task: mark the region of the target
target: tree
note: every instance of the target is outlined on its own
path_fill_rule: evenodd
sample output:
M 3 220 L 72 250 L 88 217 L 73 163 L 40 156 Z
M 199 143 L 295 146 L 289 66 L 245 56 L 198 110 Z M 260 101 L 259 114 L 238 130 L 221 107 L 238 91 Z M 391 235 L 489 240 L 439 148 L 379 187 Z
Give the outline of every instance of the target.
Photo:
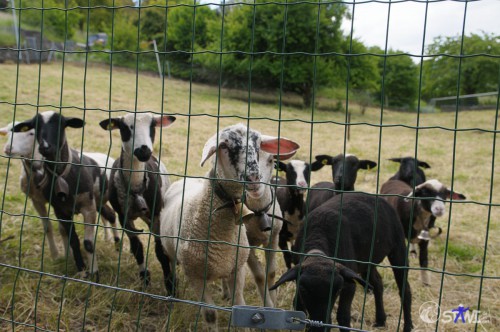
M 210 40 L 209 27 L 216 18 L 217 14 L 207 6 L 178 6 L 180 7 L 162 8 L 150 8 L 146 10 L 144 16 L 141 20 L 141 32 L 146 40 L 156 40 L 160 51 L 174 52 L 167 57 L 180 64 L 189 64 L 192 60 L 191 52 L 205 50 Z M 163 6 L 165 5 L 163 0 Z
M 460 87 L 458 92 L 460 95 L 494 91 L 498 90 L 498 77 L 500 62 L 499 57 L 491 57 L 491 55 L 500 55 L 500 36 L 484 33 L 480 34 L 473 34 L 463 37 L 463 47 L 461 64 L 460 61 L 462 37 L 437 37 L 432 44 L 428 46 L 427 53 L 434 56 L 424 62 L 423 81 L 423 86 L 422 93 L 424 98 L 429 99 L 434 97 L 453 96 L 457 95 L 457 87 L 459 82 Z M 460 74 L 460 83 L 458 80 Z
M 87 30 L 87 22 L 89 26 L 88 29 L 91 33 L 102 32 L 111 33 L 112 30 L 113 14 L 114 13 L 115 18 L 125 11 L 129 9 L 121 8 L 116 7 L 135 6 L 134 0 L 122 0 L 118 1 L 114 0 L 75 0 L 79 6 L 84 8 L 80 8 L 80 20 L 78 25 L 80 30 L 86 32 Z
M 331 83 L 334 77 L 335 62 L 339 60 L 334 56 L 326 53 L 332 53 L 341 49 L 342 34 L 340 28 L 342 18 L 347 8 L 341 3 L 309 3 L 280 1 L 272 3 L 262 0 L 257 0 L 257 4 L 268 4 L 255 6 L 246 4 L 236 5 L 225 16 L 223 40 L 223 71 L 226 81 L 234 85 L 248 82 L 250 75 L 254 86 L 265 88 L 281 88 L 285 91 L 292 91 L 301 94 L 305 106 L 311 106 L 313 88 Z M 211 48 L 220 50 L 220 39 L 216 39 Z M 216 57 L 208 57 L 206 61 L 216 61 L 206 66 L 218 65 Z
M 411 56 L 403 54 L 405 52 L 389 50 L 384 56 L 378 58 L 378 65 L 380 76 L 384 81 L 379 84 L 379 96 L 383 97 L 389 107 L 401 107 L 414 108 L 418 95 L 418 86 L 419 74 L 417 65 L 412 60 Z M 383 54 L 383 52 L 380 48 L 372 47 L 370 52 L 374 53 Z
M 358 40 L 354 39 L 351 44 L 349 39 L 344 40 L 343 53 L 347 54 L 337 74 L 342 80 L 340 84 L 345 84 L 347 75 L 349 72 L 349 85 L 352 89 L 365 92 L 369 94 L 377 93 L 380 80 L 380 75 L 378 66 L 379 62 L 379 58 L 370 54 L 368 50 L 364 44 Z
M 56 0 L 34 0 L 30 1 L 22 1 L 15 6 L 22 9 L 19 14 L 21 21 L 21 27 L 23 24 L 32 27 L 40 27 L 43 21 L 44 29 L 48 30 L 57 38 L 61 40 L 72 38 L 78 26 L 78 22 L 80 21 L 80 12 L 74 9 L 66 10 L 66 9 L 75 7 L 78 5 L 76 0 L 69 0 L 67 3 Z

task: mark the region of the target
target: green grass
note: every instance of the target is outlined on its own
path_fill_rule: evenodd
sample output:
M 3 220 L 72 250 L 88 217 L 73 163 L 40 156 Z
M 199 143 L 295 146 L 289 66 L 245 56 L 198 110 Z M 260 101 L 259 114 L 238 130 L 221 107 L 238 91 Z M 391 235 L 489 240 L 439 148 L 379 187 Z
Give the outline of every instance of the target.
M 279 93 L 275 91 L 257 92 L 249 105 L 246 91 L 221 90 L 216 87 L 177 80 L 165 80 L 164 89 L 158 76 L 114 68 L 111 82 L 109 66 L 90 64 L 85 72 L 84 66 L 65 63 L 64 72 L 59 62 L 41 66 L 1 64 L 0 101 L 1 127 L 10 121 L 27 119 L 34 115 L 39 104 L 39 111 L 63 108 L 64 115 L 86 117 L 85 130 L 67 130 L 70 145 L 78 149 L 107 153 L 116 158 L 121 150 L 118 133 L 110 135 L 98 126 L 99 121 L 108 117 L 108 110 L 146 110 L 176 114 L 177 120 L 172 127 L 157 136 L 156 151 L 172 174 L 185 175 L 204 175 L 208 169 L 198 166 L 204 142 L 216 131 L 218 121 L 221 127 L 245 121 L 249 112 L 251 126 L 268 135 L 281 135 L 295 139 L 301 146 L 296 158 L 308 161 L 318 154 L 338 154 L 344 150 L 378 162 L 380 167 L 359 173 L 356 185 L 357 190 L 375 193 L 398 167 L 387 158 L 419 154 L 419 158 L 433 166 L 426 172 L 428 178 L 435 178 L 467 196 L 468 203 L 454 203 L 448 213 L 436 222 L 444 229 L 444 234 L 430 244 L 431 287 L 422 287 L 418 270 L 410 271 L 409 278 L 413 293 L 413 318 L 416 330 L 428 330 L 433 328 L 419 320 L 419 306 L 426 301 L 438 301 L 442 286 L 442 307 L 446 310 L 462 304 L 477 307 L 481 279 L 466 274 L 480 275 L 484 263 L 484 274 L 497 279 L 484 279 L 480 307 L 494 316 L 491 324 L 483 326 L 488 332 L 498 329 L 500 252 L 499 240 L 500 201 L 498 167 L 500 150 L 493 151 L 494 133 L 464 130 L 471 128 L 493 131 L 497 114 L 493 111 L 429 114 L 403 113 L 369 108 L 363 116 L 358 105 L 348 105 L 352 113 L 350 140 L 345 142 L 345 113 L 303 109 L 294 103 L 296 96 L 284 96 L 284 106 L 278 107 Z M 11 320 L 15 320 L 14 331 L 31 329 L 19 324 L 35 324 L 41 328 L 51 330 L 127 331 L 131 330 L 152 331 L 169 329 L 175 331 L 195 330 L 196 307 L 178 303 L 171 308 L 163 301 L 123 291 L 117 291 L 70 281 L 66 283 L 51 277 L 40 278 L 38 274 L 22 272 L 10 267 L 0 267 L 0 330 L 11 330 Z M 36 214 L 29 201 L 25 206 L 25 196 L 18 190 L 19 162 L 0 153 L 0 187 L 1 191 L 0 239 L 13 238 L 0 243 L 0 263 L 12 266 L 20 266 L 32 270 L 43 270 L 49 273 L 76 277 L 76 270 L 72 258 L 51 260 L 47 247 L 42 245 L 43 237 L 41 222 L 36 218 L 22 217 Z M 128 240 L 124 237 L 122 255 L 116 252 L 112 243 L 106 243 L 99 229 L 97 248 L 102 284 L 140 291 L 143 287 L 137 276 L 137 266 L 128 249 Z M 386 331 L 396 331 L 401 303 L 390 268 L 380 269 L 386 289 L 384 296 L 388 316 Z M 166 295 L 162 284 L 161 269 L 155 257 L 152 242 L 146 234 L 140 237 L 146 246 L 150 240 L 148 258 L 152 274 L 152 283 L 145 291 L 151 294 Z M 295 285 L 289 283 L 279 290 L 277 307 L 291 310 Z M 260 305 L 260 299 L 249 274 L 244 295 L 248 305 Z M 359 327 L 364 302 L 359 288 L 352 309 L 354 326 Z M 372 329 L 374 321 L 373 296 L 366 296 L 364 328 Z M 178 298 L 197 300 L 199 294 L 193 294 L 180 273 Z M 325 169 L 313 174 L 312 183 L 331 179 L 331 170 Z M 472 328 L 452 324 L 440 325 L 440 330 L 459 331 Z M 220 312 L 221 331 L 227 326 L 228 314 Z M 489 227 L 487 257 L 483 258 L 488 223 Z M 278 254 L 279 274 L 285 271 L 282 257 Z M 215 300 L 218 305 L 230 306 L 218 295 Z M 418 260 L 411 259 L 411 267 L 418 267 Z M 258 103 L 260 95 L 271 103 Z M 497 171 L 492 172 L 493 154 Z M 79 234 L 83 234 L 82 226 L 77 225 Z M 448 256 L 443 255 L 448 245 Z M 325 102 L 335 104 L 332 99 Z

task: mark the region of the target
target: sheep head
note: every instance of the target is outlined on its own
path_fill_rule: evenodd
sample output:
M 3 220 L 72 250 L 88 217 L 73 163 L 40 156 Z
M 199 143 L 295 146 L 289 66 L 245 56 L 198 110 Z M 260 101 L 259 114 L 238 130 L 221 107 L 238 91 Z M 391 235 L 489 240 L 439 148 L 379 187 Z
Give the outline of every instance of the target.
M 153 115 L 149 113 L 130 113 L 121 117 L 107 119 L 100 122 L 100 126 L 106 130 L 112 130 L 119 129 L 122 142 L 122 148 L 125 153 L 136 158 L 141 162 L 146 162 L 151 158 L 153 151 L 153 146 L 155 138 L 156 127 L 169 127 L 176 119 L 175 117 L 166 115 Z
M 203 150 L 201 160 L 201 167 L 214 153 L 216 157 L 213 162 L 218 178 L 236 181 L 244 181 L 246 184 L 246 192 L 251 198 L 258 199 L 263 195 L 265 189 L 265 185 L 262 181 L 264 172 L 259 163 L 261 150 L 262 151 L 274 156 L 292 156 L 299 147 L 299 145 L 291 140 L 284 138 L 262 135 L 257 131 L 248 128 L 242 124 L 238 124 L 223 129 L 219 133 L 212 136 L 206 143 Z M 226 181 L 226 186 L 233 185 Z
M 17 124 L 13 128 L 13 132 L 19 132 L 26 133 L 35 130 L 35 135 L 39 145 L 38 149 L 42 156 L 48 160 L 55 161 L 60 157 L 59 151 L 66 142 L 65 130 L 67 127 L 76 128 L 82 128 L 84 125 L 84 121 L 78 118 L 66 117 L 53 111 L 45 111 L 47 112 L 40 113 L 31 119 Z
M 306 190 L 310 183 L 310 176 L 311 168 L 309 164 L 303 161 L 299 160 L 292 160 L 287 163 L 279 162 L 276 163 L 276 168 L 280 171 L 286 172 L 287 185 L 292 186 L 293 190 L 297 190 L 299 194 L 303 194 L 305 190 Z M 283 158 L 280 159 L 283 160 Z
M 331 312 L 335 302 L 339 294 L 346 282 L 357 282 L 364 286 L 368 285 L 369 289 L 373 288 L 352 270 L 323 256 L 308 256 L 301 265 L 296 265 L 281 276 L 279 280 L 269 290 L 277 289 L 281 285 L 290 281 L 296 281 L 297 286 L 296 299 L 296 310 L 304 311 L 308 314 L 310 319 L 321 321 L 327 323 L 331 323 Z
M 363 169 L 369 170 L 377 166 L 377 163 L 370 160 L 360 160 L 355 155 L 349 154 L 340 154 L 334 157 L 327 155 L 318 155 L 315 157 L 316 161 L 312 163 L 311 167 L 314 172 L 329 164 L 332 168 L 332 178 L 335 185 L 335 189 L 338 190 L 353 191 L 357 176 L 358 170 Z
M 419 185 L 407 196 L 406 201 L 408 201 L 410 197 L 421 198 L 428 198 L 421 200 L 422 207 L 427 211 L 431 212 L 435 217 L 439 217 L 443 215 L 445 211 L 445 201 L 450 199 L 455 200 L 464 200 L 467 198 L 462 194 L 457 192 L 453 192 L 440 182 L 439 180 L 433 179 L 425 182 Z

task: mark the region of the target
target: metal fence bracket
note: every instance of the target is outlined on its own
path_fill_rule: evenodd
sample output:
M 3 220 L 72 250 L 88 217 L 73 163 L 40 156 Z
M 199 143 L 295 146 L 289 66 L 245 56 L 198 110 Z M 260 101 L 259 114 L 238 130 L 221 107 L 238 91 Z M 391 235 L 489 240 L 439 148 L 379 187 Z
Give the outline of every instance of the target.
M 291 311 L 275 308 L 251 306 L 232 306 L 232 316 L 231 323 L 233 327 L 239 327 L 265 329 L 305 330 L 306 325 L 295 320 L 296 319 L 304 320 L 306 317 L 305 313 L 301 311 Z

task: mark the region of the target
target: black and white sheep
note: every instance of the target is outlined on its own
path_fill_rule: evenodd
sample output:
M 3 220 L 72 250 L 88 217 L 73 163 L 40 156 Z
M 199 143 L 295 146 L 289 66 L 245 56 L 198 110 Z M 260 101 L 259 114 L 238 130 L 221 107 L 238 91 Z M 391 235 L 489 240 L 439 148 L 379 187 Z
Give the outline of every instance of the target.
M 84 246 L 90 271 L 98 281 L 98 269 L 97 258 L 94 254 L 95 248 L 94 240 L 95 236 L 97 212 L 96 205 L 102 199 L 94 194 L 103 192 L 104 181 L 97 163 L 92 159 L 79 153 L 70 147 L 67 141 L 65 132 L 65 128 L 81 128 L 85 125 L 82 119 L 67 117 L 52 111 L 48 111 L 36 115 L 30 120 L 16 124 L 13 128 L 13 132 L 27 132 L 35 128 L 35 135 L 39 146 L 38 150 L 43 157 L 43 171 L 37 179 L 35 175 L 35 185 L 39 186 L 46 200 L 50 203 L 59 222 L 65 248 L 69 245 L 72 251 L 78 271 L 87 276 L 86 267 L 80 249 L 80 242 L 73 223 L 73 218 L 76 213 L 82 213 L 85 225 L 84 240 Z M 103 208 L 102 213 L 114 213 Z M 107 220 L 112 219 L 111 214 Z M 96 187 L 100 189 L 96 191 Z
M 333 182 L 321 182 L 317 183 L 312 186 L 307 199 L 308 203 L 308 211 L 312 211 L 335 195 L 337 193 L 343 191 L 353 191 L 355 190 L 354 186 L 357 178 L 357 174 L 360 169 L 369 170 L 377 166 L 376 162 L 369 160 L 361 160 L 356 156 L 352 154 L 340 154 L 334 157 L 327 155 L 318 155 L 314 158 L 316 159 L 311 165 L 312 171 L 318 171 L 326 165 L 332 166 L 332 178 Z
M 383 303 L 383 282 L 374 264 L 380 264 L 384 258 L 388 256 L 400 293 L 404 318 L 404 332 L 412 330 L 411 307 L 411 293 L 409 284 L 406 279 L 407 265 L 404 236 L 402 227 L 396 212 L 384 199 L 361 193 L 343 193 L 335 196 L 310 213 L 307 217 L 293 248 L 295 252 L 307 253 L 304 255 L 294 255 L 294 262 L 299 264 L 286 272 L 271 289 L 275 288 L 288 281 L 297 281 L 296 309 L 306 311 L 311 319 L 330 323 L 333 306 L 338 296 L 337 322 L 341 326 L 350 327 L 351 315 L 351 305 L 355 291 L 355 280 L 363 285 L 366 278 L 373 287 L 376 308 L 375 326 L 385 326 L 386 316 Z M 323 328 L 311 328 L 311 331 L 324 331 Z M 359 278 L 353 271 L 360 273 L 363 279 Z M 315 257 L 308 257 L 314 253 Z
M 404 182 L 408 184 L 412 188 L 421 184 L 426 181 L 426 176 L 423 169 L 428 169 L 432 167 L 426 162 L 421 161 L 412 157 L 403 157 L 401 158 L 390 158 L 389 160 L 400 164 L 398 171 L 388 180 L 399 180 Z M 431 238 L 429 234 L 429 229 L 435 227 L 435 222 L 436 218 L 431 215 L 428 224 L 428 228 L 422 230 L 418 237 L 421 240 L 429 241 Z M 439 226 L 437 235 L 441 234 L 442 230 Z M 425 246 L 427 244 L 421 244 Z
M 276 163 L 276 168 L 280 171 L 285 172 L 286 178 L 284 179 L 280 177 L 273 182 L 278 185 L 276 191 L 277 198 L 280 206 L 282 215 L 285 221 L 281 229 L 279 236 L 279 246 L 282 251 L 287 268 L 291 268 L 291 254 L 289 250 L 288 244 L 293 245 L 298 232 L 302 226 L 303 220 L 305 213 L 305 193 L 310 183 L 311 168 L 309 164 L 300 160 L 292 160 L 287 163 L 281 162 Z
M 135 228 L 134 221 L 138 218 L 142 219 L 148 226 L 155 238 L 155 253 L 161 265 L 167 264 L 166 258 L 161 247 L 161 243 L 158 237 L 160 225 L 160 212 L 163 207 L 163 197 L 170 184 L 165 165 L 153 155 L 153 145 L 157 127 L 168 127 L 175 121 L 176 117 L 164 115 L 153 115 L 149 113 L 130 113 L 125 116 L 107 119 L 100 122 L 100 126 L 106 130 L 119 130 L 121 136 L 122 146 L 120 156 L 113 165 L 109 188 L 109 200 L 119 217 L 120 224 L 125 230 L 130 242 L 130 249 L 139 267 L 139 276 L 148 284 L 150 280 L 150 275 L 145 264 L 143 246 L 138 235 L 139 231 Z
M 31 129 L 25 132 L 12 132 L 13 124 L 0 128 L 0 136 L 8 135 L 7 141 L 4 146 L 4 153 L 9 156 L 20 157 L 22 165 L 20 177 L 20 185 L 21 189 L 31 200 L 35 209 L 41 218 L 43 223 L 44 230 L 52 258 L 58 257 L 58 251 L 51 223 L 48 217 L 48 212 L 46 206 L 48 202 L 44 196 L 42 191 L 35 182 L 36 177 L 40 178 L 43 174 L 42 156 L 38 150 L 38 142 L 35 137 L 35 128 Z M 111 166 L 115 160 L 102 153 L 84 152 L 86 156 L 94 160 L 98 165 L 101 171 L 101 175 L 106 177 L 108 183 Z M 119 241 L 118 235 L 118 231 L 115 226 L 114 212 L 109 207 L 105 207 L 106 211 L 104 214 L 112 220 L 110 221 L 103 217 L 104 224 L 106 221 L 112 225 L 104 228 L 106 240 L 110 240 L 113 237 L 115 241 Z M 94 194 L 102 200 L 96 204 L 106 204 L 107 200 L 107 196 L 106 183 L 99 186 L 94 186 Z M 101 188 L 104 191 L 101 196 L 100 192 Z M 63 228 L 59 228 L 61 232 L 65 232 Z
M 431 216 L 438 217 L 442 216 L 445 212 L 445 201 L 450 199 L 457 200 L 462 200 L 466 197 L 460 193 L 452 192 L 438 180 L 433 179 L 416 186 L 414 191 L 411 186 L 402 181 L 396 180 L 390 180 L 384 183 L 381 188 L 380 193 L 386 195 L 385 199 L 394 207 L 398 214 L 404 229 L 406 238 L 409 239 L 411 253 L 416 254 L 415 244 L 418 243 L 419 247 L 419 262 L 421 269 L 421 280 L 426 285 L 430 284 L 428 272 L 426 269 L 428 266 L 428 241 L 419 239 L 418 236 L 420 232 L 428 227 L 428 223 Z
M 168 269 L 164 270 L 164 274 L 170 275 L 168 291 L 174 293 L 174 273 L 176 264 L 181 264 L 188 284 L 195 294 L 200 294 L 200 300 L 209 304 L 213 304 L 211 289 L 204 286 L 220 279 L 227 279 L 236 305 L 245 304 L 243 293 L 246 272 L 244 267 L 250 253 L 245 224 L 250 219 L 243 216 L 249 209 L 242 203 L 245 198 L 259 200 L 270 187 L 260 182 L 263 176 L 259 163 L 259 150 L 270 154 L 291 153 L 296 146 L 280 139 L 263 136 L 258 132 L 239 124 L 224 129 L 210 138 L 205 144 L 201 159 L 201 167 L 210 157 L 215 155 L 213 166 L 204 179 L 188 178 L 175 182 L 171 185 L 165 197 L 165 207 L 161 213 L 161 241 L 170 262 Z M 209 329 L 217 330 L 217 311 L 205 306 L 202 310 L 203 318 Z

